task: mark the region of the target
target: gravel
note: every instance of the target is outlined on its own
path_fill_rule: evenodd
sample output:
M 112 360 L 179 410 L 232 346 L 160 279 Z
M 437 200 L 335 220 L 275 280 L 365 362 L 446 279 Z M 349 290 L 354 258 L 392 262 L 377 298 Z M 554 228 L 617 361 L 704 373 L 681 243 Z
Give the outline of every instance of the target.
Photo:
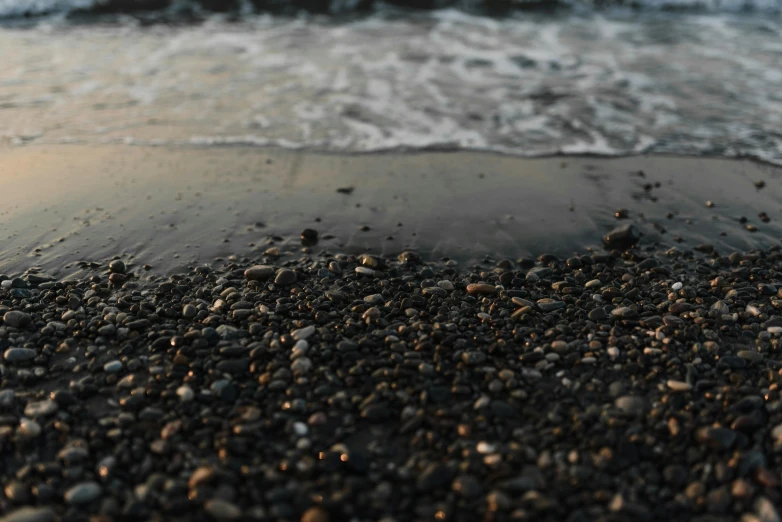
M 163 278 L 134 273 L 134 266 L 96 268 L 81 280 L 26 280 L 26 294 L 8 285 L 0 291 L 0 377 L 0 452 L 3 456 L 1 521 L 98 520 L 385 520 L 779 520 L 782 455 L 782 349 L 782 251 L 778 248 L 723 256 L 707 250 L 633 251 L 583 255 L 564 260 L 545 254 L 536 261 L 489 260 L 468 268 L 449 260 L 428 263 L 412 252 L 391 258 L 303 253 L 298 257 L 278 252 L 254 260 L 238 258 Z M 113 284 L 111 274 L 126 278 Z

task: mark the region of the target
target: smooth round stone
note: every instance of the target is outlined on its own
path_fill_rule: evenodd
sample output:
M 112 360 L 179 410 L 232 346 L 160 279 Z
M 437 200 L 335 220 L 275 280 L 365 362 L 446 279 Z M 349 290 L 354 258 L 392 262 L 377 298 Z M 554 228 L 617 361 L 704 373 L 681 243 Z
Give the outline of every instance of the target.
M 38 417 L 51 415 L 58 410 L 58 406 L 56 402 L 50 399 L 41 401 L 28 403 L 25 408 L 24 414 L 29 417 Z
M 32 320 L 32 316 L 27 313 L 19 311 L 9 311 L 4 314 L 3 319 L 5 325 L 16 328 L 23 328 L 30 324 Z
M 537 305 L 542 311 L 547 312 L 558 310 L 563 308 L 567 305 L 563 301 L 559 301 L 552 299 L 548 298 L 544 298 L 537 301 Z
M 14 402 L 16 397 L 16 392 L 12 389 L 8 389 L 0 391 L 0 406 L 4 407 L 8 407 L 12 406 Z
M 258 280 L 256 281 L 266 280 L 270 278 L 274 275 L 275 271 L 273 267 L 266 265 L 256 265 L 245 270 L 244 275 L 245 279 L 250 280 Z
M 20 424 L 18 432 L 22 435 L 29 438 L 34 438 L 40 435 L 42 430 L 40 424 L 33 420 L 24 418 L 20 422 Z
M 198 312 L 197 308 L 193 305 L 192 304 L 188 304 L 183 307 L 182 314 L 182 316 L 186 319 L 190 319 L 194 318 L 197 314 Z
M 597 321 L 607 318 L 607 313 L 603 307 L 598 307 L 588 312 L 588 318 L 593 321 Z
M 671 289 L 674 291 L 678 291 L 682 289 L 683 288 L 683 284 L 680 282 L 676 282 L 671 285 Z
M 729 307 L 728 306 L 725 302 L 721 301 L 717 301 L 712 305 L 711 309 L 715 310 L 721 315 L 726 315 L 730 313 Z
M 292 363 L 290 367 L 292 372 L 299 374 L 304 374 L 308 373 L 312 370 L 313 366 L 312 362 L 309 358 L 305 357 L 299 357 Z
M 294 422 L 292 426 L 292 428 L 295 434 L 299 436 L 304 436 L 308 434 L 309 430 L 309 429 L 305 423 L 301 422 Z
M 12 363 L 28 362 L 34 360 L 38 355 L 36 351 L 32 349 L 22 348 L 8 348 L 4 353 L 4 358 L 7 362 Z
M 681 381 L 670 379 L 666 382 L 668 388 L 675 392 L 686 392 L 692 390 L 692 386 L 688 383 Z
M 441 288 L 446 291 L 453 291 L 454 287 L 451 281 L 446 280 L 442 280 L 438 282 L 437 281 L 437 286 Z
M 51 508 L 43 507 L 35 507 L 25 506 L 11 512 L 0 518 L 0 522 L 54 522 L 56 518 L 56 514 Z
M 296 273 L 289 269 L 280 269 L 277 273 L 275 278 L 274 283 L 279 286 L 286 286 L 294 283 L 297 279 Z
M 470 351 L 462 353 L 462 360 L 465 364 L 472 365 L 483 363 L 487 358 L 485 352 L 475 351 Z
M 114 360 L 105 364 L 103 368 L 106 373 L 112 374 L 120 372 L 122 370 L 123 366 L 122 362 L 118 360 Z
M 326 510 L 321 507 L 311 507 L 304 512 L 301 518 L 301 522 L 332 522 L 329 514 Z
M 474 283 L 468 285 L 466 289 L 469 294 L 474 295 L 494 295 L 497 291 L 496 287 L 493 285 L 481 283 Z
M 616 399 L 615 404 L 616 407 L 625 413 L 631 415 L 639 416 L 644 414 L 646 407 L 646 402 L 643 398 L 635 396 L 623 396 Z
M 529 307 L 533 308 L 535 307 L 535 303 L 526 299 L 521 298 L 517 297 L 513 297 L 511 300 L 512 303 L 518 306 L 523 307 Z
M 96 499 L 101 495 L 102 489 L 100 485 L 95 482 L 82 482 L 72 487 L 65 492 L 64 496 L 65 502 L 69 504 L 80 505 L 89 503 Z
M 177 388 L 176 393 L 179 398 L 181 402 L 187 402 L 192 401 L 195 397 L 195 393 L 190 386 L 184 385 Z
M 375 271 L 370 268 L 364 267 L 365 266 L 360 266 L 355 268 L 355 272 L 358 274 L 369 276 L 374 276 L 375 272 Z
M 126 271 L 126 267 L 125 263 L 121 260 L 114 260 L 109 263 L 109 268 L 110 272 L 120 274 L 124 274 Z
M 315 325 L 311 325 L 295 330 L 291 332 L 291 336 L 292 336 L 294 340 L 305 340 L 315 333 L 316 329 Z
M 225 521 L 238 520 L 242 515 L 241 509 L 235 505 L 227 501 L 220 499 L 211 499 L 205 503 L 205 511 L 215 519 L 218 521 Z
M 767 331 L 771 334 L 782 334 L 782 326 L 771 326 L 767 328 Z
M 367 303 L 373 305 L 379 305 L 384 303 L 385 301 L 382 295 L 378 294 L 371 294 L 373 295 L 365 296 L 363 300 Z
M 752 363 L 757 363 L 763 361 L 763 355 L 755 351 L 747 350 L 742 350 L 737 353 L 737 356 L 747 360 Z
M 594 279 L 589 281 L 585 284 L 585 288 L 587 289 L 591 289 L 599 287 L 603 284 L 602 283 L 599 279 Z
M 98 331 L 99 335 L 106 337 L 108 337 L 113 336 L 116 332 L 116 328 L 114 324 L 108 324 L 99 328 Z

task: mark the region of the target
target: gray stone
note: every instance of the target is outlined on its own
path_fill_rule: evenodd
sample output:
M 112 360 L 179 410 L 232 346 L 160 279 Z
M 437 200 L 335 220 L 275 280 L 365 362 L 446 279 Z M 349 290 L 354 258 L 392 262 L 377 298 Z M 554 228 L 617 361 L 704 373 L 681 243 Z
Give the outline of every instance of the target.
M 632 396 L 623 396 L 616 399 L 615 406 L 623 412 L 629 415 L 639 416 L 644 414 L 646 407 L 646 402 L 642 397 Z
M 272 267 L 267 265 L 257 265 L 247 269 L 244 273 L 244 277 L 248 280 L 264 281 L 270 279 L 274 274 L 276 270 Z
M 608 248 L 616 248 L 623 249 L 628 248 L 636 244 L 641 239 L 641 233 L 635 225 L 627 224 L 618 227 L 610 231 L 604 238 L 604 242 Z
M 313 334 L 314 334 L 316 329 L 314 325 L 310 325 L 303 328 L 298 329 L 291 332 L 291 336 L 296 340 L 304 340 L 308 338 Z
M 126 267 L 125 263 L 121 260 L 114 260 L 109 263 L 109 268 L 110 272 L 114 273 L 123 274 L 126 272 Z
M 182 312 L 182 316 L 186 319 L 191 319 L 195 317 L 197 315 L 198 311 L 196 307 L 194 305 L 190 304 L 186 304 L 183 308 Z
M 54 522 L 56 518 L 56 514 L 51 508 L 45 507 L 33 507 L 25 506 L 17 509 L 0 518 L 0 522 Z
M 548 298 L 544 298 L 537 301 L 537 305 L 542 311 L 547 312 L 558 310 L 564 308 L 567 304 L 562 301 L 558 301 L 553 299 Z
M 274 283 L 279 286 L 285 286 L 293 284 L 297 280 L 297 276 L 295 272 L 289 269 L 280 269 L 277 273 L 275 278 Z
M 215 519 L 218 521 L 228 521 L 237 520 L 242 517 L 242 510 L 233 503 L 220 499 L 216 498 L 207 501 L 205 505 L 205 511 Z
M 9 311 L 4 314 L 3 319 L 4 323 L 8 326 L 16 328 L 23 328 L 30 324 L 32 320 L 31 315 L 20 311 Z
M 118 373 L 122 370 L 123 366 L 122 362 L 118 360 L 114 360 L 105 364 L 103 368 L 105 372 L 111 374 Z
M 12 363 L 28 362 L 34 360 L 38 355 L 36 351 L 32 349 L 22 348 L 8 348 L 4 353 L 4 358 L 7 362 Z
M 102 494 L 102 489 L 100 485 L 95 482 L 82 482 L 72 487 L 65 492 L 64 497 L 65 502 L 69 504 L 80 505 L 89 503 L 97 499 Z

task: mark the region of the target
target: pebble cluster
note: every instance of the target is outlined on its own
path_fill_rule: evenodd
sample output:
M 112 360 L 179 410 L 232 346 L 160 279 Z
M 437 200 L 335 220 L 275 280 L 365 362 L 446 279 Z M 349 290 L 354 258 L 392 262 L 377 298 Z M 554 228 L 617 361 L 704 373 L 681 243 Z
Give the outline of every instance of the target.
M 567 521 L 674 520 L 779 522 L 782 445 L 781 351 L 782 327 L 782 249 L 721 256 L 705 245 L 695 250 L 610 252 L 560 259 L 552 255 L 463 266 L 451 260 L 426 263 L 410 251 L 395 259 L 327 254 L 232 260 L 216 267 L 195 267 L 191 273 L 158 280 L 116 259 L 84 279 L 58 281 L 37 272 L 0 280 L 0 514 L 0 522 L 147 520 L 286 521 Z

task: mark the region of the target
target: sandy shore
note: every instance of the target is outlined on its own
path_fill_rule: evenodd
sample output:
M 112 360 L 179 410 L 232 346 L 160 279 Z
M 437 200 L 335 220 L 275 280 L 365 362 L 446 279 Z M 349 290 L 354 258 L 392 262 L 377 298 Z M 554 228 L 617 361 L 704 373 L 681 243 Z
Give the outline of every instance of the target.
M 273 244 L 291 252 L 300 250 L 299 233 L 304 228 L 316 228 L 322 240 L 316 247 L 352 253 L 396 254 L 412 247 L 428 257 L 450 256 L 464 261 L 488 255 L 514 258 L 552 252 L 564 256 L 601 245 L 601 236 L 618 224 L 631 221 L 645 231 L 644 243 L 690 248 L 707 242 L 724 252 L 776 245 L 780 236 L 780 169 L 747 161 L 667 157 L 531 159 L 471 152 L 341 155 L 239 147 L 184 148 L 60 145 L 0 148 L 1 272 L 18 272 L 36 264 L 54 275 L 67 275 L 77 260 L 101 260 L 118 254 L 163 273 L 231 254 L 258 254 Z M 613 216 L 618 208 L 628 209 L 629 220 L 619 221 Z M 758 230 L 750 234 L 739 218 L 746 217 Z M 770 222 L 761 222 L 758 213 L 767 212 Z M 767 184 L 761 191 L 754 184 L 762 179 Z M 341 187 L 353 189 L 349 195 L 338 191 Z

